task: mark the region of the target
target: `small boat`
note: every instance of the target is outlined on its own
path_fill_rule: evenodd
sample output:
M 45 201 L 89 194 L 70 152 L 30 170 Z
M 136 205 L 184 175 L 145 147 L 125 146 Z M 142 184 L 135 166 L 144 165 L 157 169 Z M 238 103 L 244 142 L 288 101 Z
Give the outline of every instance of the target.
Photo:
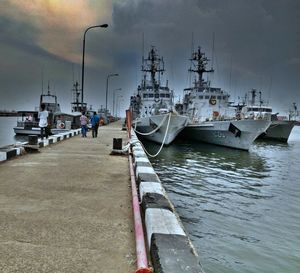
M 262 93 L 260 90 L 258 93 L 256 89 L 253 89 L 249 92 L 251 96 L 246 95 L 244 100 L 241 105 L 237 107 L 239 115 L 243 118 L 250 119 L 256 118 L 257 119 L 270 119 L 271 123 L 267 130 L 258 136 L 258 139 L 268 139 L 283 142 L 287 142 L 291 132 L 294 126 L 300 124 L 296 119 L 299 115 L 296 104 L 293 102 L 293 107 L 294 109 L 290 111 L 289 117 L 285 116 L 279 116 L 278 113 L 273 113 L 272 107 L 270 106 L 262 100 Z M 259 99 L 257 99 L 257 92 L 259 95 Z
M 54 134 L 68 131 L 80 127 L 80 112 L 65 113 L 61 112 L 60 106 L 57 101 L 57 96 L 50 93 L 48 85 L 48 94 L 41 94 L 40 99 L 40 105 L 44 103 L 49 114 L 48 119 L 49 127 L 51 131 L 51 134 Z M 38 116 L 38 111 L 37 110 L 33 111 L 17 111 L 17 126 L 13 128 L 16 135 L 40 135 L 39 121 Z
M 235 114 L 235 108 L 231 107 L 231 103 L 229 100 L 230 95 L 220 88 L 210 86 L 209 82 L 204 81 L 203 76 L 204 73 L 211 73 L 215 71 L 212 68 L 207 71 L 206 67 L 208 59 L 199 46 L 198 50 L 192 53 L 190 72 L 194 72 L 197 76 L 192 87 L 184 89 L 184 94 L 183 103 L 176 106 L 180 109 L 180 113 L 189 116 L 189 123 L 184 129 L 181 135 L 186 138 L 217 145 L 244 150 L 249 150 L 250 146 L 259 135 L 266 131 L 270 124 L 269 120 L 265 119 L 239 120 Z
M 188 117 L 178 114 L 175 109 L 174 104 L 174 98 L 173 91 L 168 88 L 168 81 L 164 87 L 161 83 L 161 77 L 164 71 L 164 65 L 163 58 L 158 57 L 157 50 L 153 47 L 152 47 L 147 58 L 143 58 L 142 70 L 143 74 L 141 85 L 138 86 L 137 91 L 137 95 L 131 97 L 130 104 L 133 119 L 132 124 L 135 131 L 139 137 L 164 145 L 168 145 L 172 143 L 178 134 L 183 130 L 187 123 Z

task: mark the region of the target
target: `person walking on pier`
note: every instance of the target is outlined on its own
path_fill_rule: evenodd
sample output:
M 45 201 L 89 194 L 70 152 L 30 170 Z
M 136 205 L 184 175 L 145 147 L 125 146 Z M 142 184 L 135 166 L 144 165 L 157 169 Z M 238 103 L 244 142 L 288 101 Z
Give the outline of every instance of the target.
M 41 133 L 40 132 L 41 138 L 42 139 L 43 139 L 45 134 L 46 139 L 47 137 L 48 139 L 48 132 L 47 128 L 48 124 L 48 115 L 49 115 L 47 110 L 45 110 L 45 105 L 43 102 L 40 107 L 41 109 L 41 110 L 38 115 L 39 121 L 39 125 Z
M 85 112 L 82 112 L 82 114 L 80 118 L 81 128 L 82 137 L 87 137 L 87 127 L 88 119 L 86 115 L 85 116 Z
M 100 120 L 96 112 L 94 112 L 92 118 L 91 117 L 92 132 L 92 136 L 93 138 L 97 138 L 98 133 L 99 121 Z

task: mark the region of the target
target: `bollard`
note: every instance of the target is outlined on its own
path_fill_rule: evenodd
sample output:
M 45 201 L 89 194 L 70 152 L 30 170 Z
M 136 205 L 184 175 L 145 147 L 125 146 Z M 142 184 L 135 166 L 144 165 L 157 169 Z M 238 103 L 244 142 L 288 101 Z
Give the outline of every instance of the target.
M 122 150 L 122 138 L 113 138 L 113 150 Z
M 28 144 L 31 145 L 37 145 L 38 143 L 38 136 L 36 135 L 28 135 Z

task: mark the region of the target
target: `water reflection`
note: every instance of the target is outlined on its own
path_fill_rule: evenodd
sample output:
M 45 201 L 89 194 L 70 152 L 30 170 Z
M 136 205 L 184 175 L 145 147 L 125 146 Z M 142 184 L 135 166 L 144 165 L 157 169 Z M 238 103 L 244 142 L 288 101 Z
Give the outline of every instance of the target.
M 298 204 L 300 189 L 298 165 L 300 167 L 300 134 L 291 137 L 290 143 L 283 143 L 259 141 L 254 144 L 248 152 L 194 142 L 177 141 L 172 145 L 163 149 L 160 155 L 151 161 L 176 209 L 188 233 L 199 253 L 206 272 L 231 272 L 249 272 L 297 272 L 297 262 L 300 256 L 295 238 L 296 230 L 300 229 L 300 212 Z M 145 148 L 154 154 L 160 146 L 149 142 L 144 142 Z M 298 258 L 291 258 L 291 253 L 299 253 Z
M 176 141 L 173 145 L 164 148 L 157 158 L 152 159 L 152 163 L 158 167 L 165 162 L 169 168 L 171 164 L 173 168 L 179 167 L 180 169 L 184 168 L 187 173 L 196 171 L 200 173 L 205 173 L 211 175 L 219 175 L 219 171 L 221 170 L 225 176 L 236 175 L 236 172 L 240 173 L 244 176 L 255 177 L 261 177 L 267 175 L 268 171 L 268 166 L 266 163 L 266 159 L 262 157 L 255 152 L 249 152 L 218 146 L 195 142 L 190 142 Z M 143 142 L 147 150 L 148 150 L 153 154 L 160 146 L 150 142 Z

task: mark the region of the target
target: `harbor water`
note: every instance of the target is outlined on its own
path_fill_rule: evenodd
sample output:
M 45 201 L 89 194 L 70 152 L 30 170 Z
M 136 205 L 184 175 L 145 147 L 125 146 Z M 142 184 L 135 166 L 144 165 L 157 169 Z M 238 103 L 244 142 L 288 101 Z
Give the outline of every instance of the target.
M 205 144 L 177 140 L 170 146 L 163 149 L 157 158 L 150 159 L 181 219 L 183 224 L 197 251 L 202 265 L 206 273 L 296 273 L 300 272 L 300 173 L 300 127 L 295 127 L 287 144 L 261 141 L 253 144 L 249 152 L 242 151 Z M 16 117 L 0 117 L 0 147 L 26 140 L 26 137 L 16 137 L 13 131 L 16 121 Z M 158 145 L 148 142 L 144 145 L 152 154 L 159 149 Z
M 16 136 L 13 130 L 17 123 L 17 117 L 0 117 L 0 147 L 1 147 L 17 143 L 18 142 L 20 142 L 27 141 L 28 137 L 24 136 Z
M 300 272 L 300 165 L 300 127 L 295 127 L 289 140 L 288 144 L 272 142 L 255 142 L 249 152 L 242 151 L 205 144 L 177 141 L 172 145 L 163 149 L 159 156 L 151 160 L 154 168 L 158 174 L 198 253 L 202 265 L 206 273 L 295 273 Z M 153 154 L 158 150 L 158 146 L 148 142 L 144 146 Z

